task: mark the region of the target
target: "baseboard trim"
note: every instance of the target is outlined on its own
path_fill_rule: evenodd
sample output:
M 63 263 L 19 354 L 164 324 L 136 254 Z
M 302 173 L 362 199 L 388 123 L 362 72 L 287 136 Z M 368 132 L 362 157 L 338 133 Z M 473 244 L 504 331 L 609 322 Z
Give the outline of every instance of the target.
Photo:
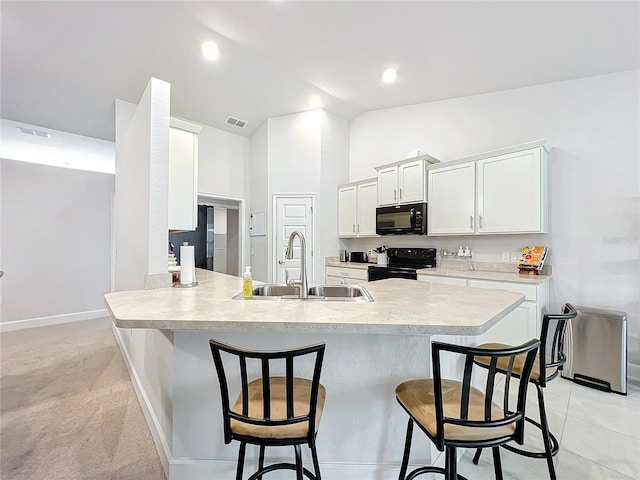
M 4 332 L 44 326 L 68 323 L 105 317 L 109 316 L 108 310 L 104 309 L 96 310 L 72 313 L 27 319 L 6 322 L 0 323 L 0 332 Z
M 174 478 L 170 476 L 171 451 L 167 442 L 165 433 L 161 426 L 159 421 L 152 408 L 147 394 L 126 348 L 119 328 L 112 324 L 112 329 L 131 379 L 136 394 L 140 405 L 150 430 L 153 440 L 167 479 Z

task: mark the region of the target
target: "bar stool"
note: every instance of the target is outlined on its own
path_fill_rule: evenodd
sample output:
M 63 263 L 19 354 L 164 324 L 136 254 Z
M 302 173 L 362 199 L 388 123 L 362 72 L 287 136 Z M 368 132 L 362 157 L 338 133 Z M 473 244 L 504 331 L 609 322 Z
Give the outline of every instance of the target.
M 546 459 L 551 480 L 557 480 L 552 457 L 559 452 L 559 444 L 556 438 L 549 430 L 544 401 L 543 389 L 549 381 L 556 377 L 566 362 L 566 357 L 564 351 L 564 338 L 568 321 L 578 315 L 573 306 L 568 303 L 564 305 L 562 314 L 545 314 L 543 318 L 539 353 L 535 360 L 534 369 L 528 381 L 535 385 L 537 392 L 540 420 L 540 424 L 527 416 L 526 421 L 540 429 L 545 449 L 543 453 L 525 450 L 511 445 L 503 445 L 504 448 L 515 453 L 532 458 L 542 458 Z M 513 366 L 512 375 L 520 379 L 524 360 L 519 358 Z M 509 345 L 494 343 L 489 343 L 478 346 L 481 348 L 494 349 L 509 348 Z M 477 358 L 476 363 L 486 369 L 489 365 L 489 357 L 485 358 Z M 473 457 L 473 463 L 477 465 L 482 451 L 479 447 Z M 507 365 L 503 362 L 498 362 L 498 369 L 499 373 L 505 373 Z
M 456 448 L 492 447 L 496 479 L 502 480 L 502 472 L 498 446 L 514 440 L 522 445 L 524 438 L 524 429 L 526 397 L 528 382 L 519 382 L 517 407 L 515 411 L 508 411 L 508 387 L 505 391 L 502 407 L 493 400 L 495 375 L 498 371 L 497 366 L 499 361 L 507 362 L 506 385 L 510 384 L 515 359 L 524 357 L 522 368 L 522 378 L 527 379 L 531 373 L 540 342 L 534 339 L 520 346 L 492 350 L 475 347 L 453 345 L 432 341 L 433 379 L 420 379 L 404 382 L 396 387 L 396 399 L 409 416 L 404 451 L 399 480 L 412 480 L 420 475 L 428 473 L 444 473 L 446 480 L 466 479 L 457 473 Z M 445 451 L 445 468 L 430 466 L 418 467 L 407 475 L 414 422 L 421 429 L 440 451 Z M 441 374 L 441 352 L 452 352 L 465 358 L 462 380 L 443 380 Z M 484 392 L 471 386 L 472 373 L 478 356 L 489 358 L 489 371 Z
M 322 480 L 316 450 L 316 437 L 325 401 L 326 389 L 319 383 L 325 347 L 325 343 L 284 351 L 252 351 L 225 344 L 211 338 L 210 346 L 220 385 L 222 404 L 225 443 L 229 444 L 233 439 L 240 442 L 235 480 L 242 480 L 246 445 L 251 443 L 260 447 L 258 470 L 250 476 L 249 480 L 261 479 L 264 474 L 276 470 L 287 469 L 296 471 L 296 480 L 302 480 L 304 476 L 312 480 Z M 264 466 L 265 446 L 293 446 L 295 451 L 295 463 L 280 463 Z M 234 403 L 230 404 L 227 372 L 231 372 L 232 364 L 239 368 L 241 390 Z M 312 379 L 294 377 L 294 361 L 308 356 L 312 362 Z M 301 444 L 307 444 L 311 451 L 315 474 L 302 466 Z M 271 376 L 272 369 L 284 362 L 285 376 Z M 261 372 L 256 379 L 249 381 L 247 372 L 253 366 Z

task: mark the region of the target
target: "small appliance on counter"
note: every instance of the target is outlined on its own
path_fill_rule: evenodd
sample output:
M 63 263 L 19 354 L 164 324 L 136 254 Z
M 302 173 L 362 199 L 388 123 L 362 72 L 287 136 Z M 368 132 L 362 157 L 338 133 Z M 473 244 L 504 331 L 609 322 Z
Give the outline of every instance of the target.
M 359 251 L 353 251 L 355 252 L 350 252 L 350 260 L 348 261 L 355 263 L 367 263 L 368 261 L 368 256 L 366 252 Z
M 350 258 L 350 253 L 346 250 L 342 249 L 344 250 L 340 250 L 340 254 L 339 256 L 340 262 L 349 262 Z
M 436 248 L 390 248 L 386 250 L 387 258 L 387 266 L 377 265 L 370 265 L 368 268 L 368 281 L 372 281 L 390 278 L 401 278 L 417 280 L 417 270 L 424 268 L 435 268 L 437 252 Z

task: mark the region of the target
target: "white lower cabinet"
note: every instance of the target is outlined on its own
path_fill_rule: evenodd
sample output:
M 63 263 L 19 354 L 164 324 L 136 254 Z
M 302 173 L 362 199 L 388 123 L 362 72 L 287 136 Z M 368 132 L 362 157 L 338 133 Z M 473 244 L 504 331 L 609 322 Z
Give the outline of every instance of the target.
M 538 338 L 540 334 L 542 317 L 547 308 L 548 296 L 548 283 L 536 284 L 526 284 L 514 282 L 509 282 L 428 275 L 418 275 L 418 280 L 429 282 L 478 288 L 504 290 L 525 294 L 525 301 L 512 312 L 493 326 L 480 337 L 478 343 L 501 343 L 517 345 L 534 338 Z
M 326 275 L 325 280 L 325 284 L 331 285 L 350 284 L 360 284 L 368 281 L 368 270 L 359 268 L 337 267 L 327 266 L 325 273 Z

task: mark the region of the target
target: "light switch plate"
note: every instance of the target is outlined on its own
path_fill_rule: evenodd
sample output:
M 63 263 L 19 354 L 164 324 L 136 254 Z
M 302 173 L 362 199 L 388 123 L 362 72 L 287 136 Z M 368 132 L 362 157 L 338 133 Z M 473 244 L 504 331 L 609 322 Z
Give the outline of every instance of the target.
M 510 260 L 510 254 L 507 250 L 507 252 L 502 252 L 502 262 L 509 262 Z

